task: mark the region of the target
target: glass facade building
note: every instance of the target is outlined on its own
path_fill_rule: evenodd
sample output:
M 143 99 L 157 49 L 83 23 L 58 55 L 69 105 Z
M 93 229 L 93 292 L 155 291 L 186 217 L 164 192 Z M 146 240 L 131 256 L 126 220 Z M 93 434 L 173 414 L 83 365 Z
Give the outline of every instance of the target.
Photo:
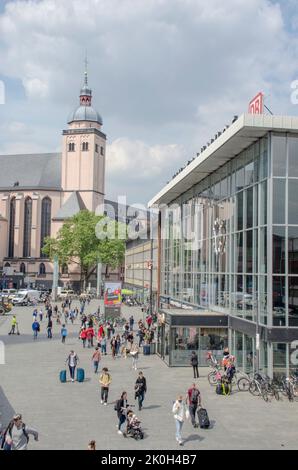
M 196 183 L 194 174 L 190 185 L 177 197 L 160 209 L 161 229 L 160 295 L 195 309 L 194 315 L 205 315 L 207 310 L 228 315 L 228 341 L 231 351 L 236 355 L 238 366 L 248 371 L 258 367 L 272 375 L 287 373 L 298 366 L 291 359 L 294 355 L 295 341 L 298 336 L 298 129 L 268 128 L 261 133 L 252 126 L 249 133 L 252 141 L 240 152 L 227 158 L 227 153 L 239 137 L 233 131 L 226 141 L 226 162 L 213 160 L 209 168 L 214 168 Z M 176 348 L 174 338 L 171 347 Z M 179 336 L 184 337 L 180 331 Z

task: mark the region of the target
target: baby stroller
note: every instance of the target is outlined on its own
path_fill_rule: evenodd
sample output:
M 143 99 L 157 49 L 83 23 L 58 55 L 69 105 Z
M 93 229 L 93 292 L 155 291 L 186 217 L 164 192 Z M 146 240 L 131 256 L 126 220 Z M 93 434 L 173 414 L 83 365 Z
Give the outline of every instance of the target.
M 139 440 L 144 438 L 144 434 L 141 428 L 141 423 L 139 419 L 132 413 L 134 412 L 128 412 L 127 417 L 127 428 L 126 432 L 125 437 L 131 437 L 135 439 L 135 440 Z

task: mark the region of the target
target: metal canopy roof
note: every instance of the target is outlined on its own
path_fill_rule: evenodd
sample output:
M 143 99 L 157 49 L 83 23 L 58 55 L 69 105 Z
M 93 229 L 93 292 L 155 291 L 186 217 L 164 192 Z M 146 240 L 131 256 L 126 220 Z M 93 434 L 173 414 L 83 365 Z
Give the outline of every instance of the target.
M 298 117 L 248 114 L 243 114 L 224 132 L 194 160 L 188 165 L 155 196 L 149 201 L 148 206 L 151 207 L 161 204 L 168 204 L 185 192 L 195 184 L 199 182 L 222 166 L 225 163 L 232 159 L 257 140 L 265 135 L 268 131 L 291 132 L 298 133 Z

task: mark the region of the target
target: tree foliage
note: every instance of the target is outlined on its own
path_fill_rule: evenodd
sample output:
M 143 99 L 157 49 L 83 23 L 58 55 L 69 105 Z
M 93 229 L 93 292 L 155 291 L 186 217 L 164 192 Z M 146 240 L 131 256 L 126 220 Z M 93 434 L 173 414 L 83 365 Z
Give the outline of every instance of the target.
M 94 213 L 87 210 L 84 210 L 65 221 L 65 222 L 59 231 L 56 238 L 46 237 L 42 252 L 52 260 L 57 257 L 60 265 L 74 263 L 80 265 L 82 276 L 86 282 L 99 262 L 114 268 L 118 267 L 123 262 L 125 253 L 126 226 L 104 216 L 99 216 Z

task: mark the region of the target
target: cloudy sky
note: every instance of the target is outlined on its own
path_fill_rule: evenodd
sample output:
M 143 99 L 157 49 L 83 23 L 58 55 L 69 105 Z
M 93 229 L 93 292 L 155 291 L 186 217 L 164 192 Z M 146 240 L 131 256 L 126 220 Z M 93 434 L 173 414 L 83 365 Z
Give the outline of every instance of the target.
M 174 172 L 195 155 L 202 145 L 237 114 L 245 112 L 250 99 L 260 90 L 266 94 L 266 103 L 274 113 L 297 115 L 298 107 L 291 103 L 291 82 L 298 78 L 298 13 L 295 0 L 207 0 L 0 0 L 0 79 L 5 83 L 6 103 L 0 106 L 0 153 L 42 152 L 61 151 L 61 130 L 66 127 L 67 116 L 78 105 L 78 93 L 83 80 L 85 50 L 88 50 L 90 84 L 93 90 L 93 103 L 102 116 L 104 123 L 103 129 L 108 138 L 107 161 L 107 197 L 116 198 L 118 194 L 126 195 L 129 203 L 145 203 L 169 181 Z

